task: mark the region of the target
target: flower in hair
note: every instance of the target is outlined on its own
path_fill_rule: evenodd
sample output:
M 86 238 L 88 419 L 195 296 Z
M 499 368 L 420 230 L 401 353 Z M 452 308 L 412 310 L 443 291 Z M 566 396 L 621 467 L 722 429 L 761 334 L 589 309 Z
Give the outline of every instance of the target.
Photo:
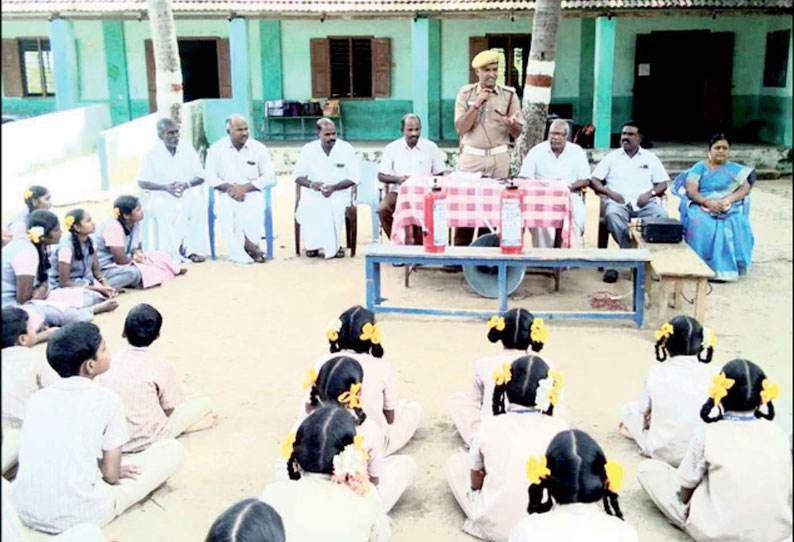
M 550 395 L 550 400 L 552 405 L 556 405 L 559 401 L 563 384 L 563 379 L 562 374 L 556 371 L 549 370 L 547 375 L 553 379 L 553 384 L 552 391 Z
M 709 388 L 709 395 L 714 401 L 714 405 L 718 406 L 723 398 L 728 394 L 727 390 L 731 388 L 735 383 L 734 379 L 727 378 L 723 371 L 719 375 L 715 375 L 712 377 L 713 383 Z
M 550 375 L 539 381 L 536 390 L 535 405 L 539 410 L 544 412 L 548 410 L 553 403 L 551 398 L 554 394 L 554 378 Z
M 541 343 L 545 343 L 548 338 L 548 328 L 545 326 L 542 318 L 534 318 L 531 325 L 530 333 L 530 337 L 533 342 Z
M 606 461 L 605 467 L 607 482 L 607 486 L 610 491 L 617 494 L 622 485 L 625 474 L 625 471 L 623 467 L 610 459 Z
M 67 230 L 70 230 L 73 225 L 74 225 L 75 221 L 75 217 L 72 215 L 67 215 L 64 220 L 64 224 Z
M 342 327 L 342 322 L 338 318 L 328 323 L 328 328 L 326 332 L 326 336 L 330 342 L 334 342 L 338 340 L 338 335 Z
M 117 218 L 119 218 L 121 215 L 121 209 L 120 209 L 117 207 L 113 207 L 113 216 Z
M 317 373 L 314 368 L 310 368 L 309 371 L 309 379 L 303 382 L 303 388 L 306 389 L 314 385 L 316 382 L 318 376 Z
M 337 397 L 338 401 L 343 404 L 345 404 L 348 408 L 352 409 L 360 407 L 362 403 L 360 397 L 361 383 L 355 383 L 351 385 L 349 391 L 344 392 Z
M 657 341 L 659 340 L 666 339 L 673 334 L 674 330 L 673 326 L 669 323 L 664 323 L 661 328 L 661 330 L 656 330 L 655 335 Z
M 28 189 L 26 189 L 23 193 L 23 199 L 27 201 L 33 198 L 33 194 L 32 190 Z
M 527 465 L 527 477 L 531 484 L 537 485 L 540 484 L 541 479 L 548 477 L 551 473 L 547 466 L 547 459 L 545 455 L 542 455 L 539 459 L 533 456 L 529 458 Z
M 496 386 L 501 386 L 507 384 L 512 379 L 511 370 L 511 365 L 507 363 L 503 363 L 501 370 L 497 370 L 493 372 L 492 377 L 494 378 Z
M 381 331 L 380 324 L 377 323 L 373 325 L 373 324 L 368 322 L 363 325 L 360 336 L 360 340 L 365 341 L 369 340 L 373 344 L 379 344 L 381 341 Z
M 773 399 L 778 399 L 780 395 L 780 390 L 781 386 L 778 384 L 773 384 L 767 379 L 762 380 L 762 391 L 760 392 L 762 405 L 769 402 Z
M 290 432 L 287 438 L 281 445 L 281 454 L 284 459 L 289 459 L 293 452 L 293 448 L 296 438 L 296 432 Z
M 44 228 L 40 226 L 35 226 L 28 229 L 27 235 L 27 239 L 35 244 L 39 244 L 40 240 L 44 235 Z
M 492 316 L 487 325 L 488 329 L 495 328 L 499 331 L 504 330 L 506 325 L 504 317 L 497 315 Z
M 712 348 L 716 345 L 717 339 L 713 328 L 703 328 L 703 339 L 702 344 L 703 348 L 707 348 L 712 347 Z
M 363 437 L 356 435 L 353 443 L 348 445 L 339 453 L 333 459 L 333 473 L 331 479 L 337 483 L 345 483 L 356 493 L 360 495 L 366 494 L 370 487 L 369 480 L 369 476 L 367 468 L 368 454 L 363 447 Z
M 364 437 L 363 435 L 359 435 L 357 434 L 354 438 L 354 446 L 363 453 L 365 459 L 368 460 L 369 458 L 369 454 L 367 450 L 363 447 Z

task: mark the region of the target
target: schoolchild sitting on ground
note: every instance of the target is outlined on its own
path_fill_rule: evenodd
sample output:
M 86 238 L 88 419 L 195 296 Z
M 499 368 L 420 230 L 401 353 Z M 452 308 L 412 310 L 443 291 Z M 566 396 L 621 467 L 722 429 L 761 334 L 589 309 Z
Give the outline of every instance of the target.
M 656 505 L 673 525 L 682 529 L 697 542 L 727 541 L 746 542 L 791 540 L 792 532 L 792 459 L 788 438 L 780 427 L 773 422 L 775 411 L 772 400 L 779 398 L 780 386 L 770 382 L 761 368 L 746 359 L 735 359 L 726 364 L 708 389 L 709 398 L 699 411 L 704 423 L 695 433 L 678 468 L 654 459 L 647 459 L 639 464 L 638 475 L 640 484 Z
M 378 510 L 378 494 L 367 473 L 367 453 L 362 444 L 362 437 L 356 434 L 356 425 L 352 416 L 343 408 L 329 405 L 318 408 L 302 422 L 295 434 L 290 434 L 282 446 L 282 455 L 286 455 L 289 480 L 278 480 L 265 487 L 261 499 L 272 506 L 281 516 L 289 542 L 315 542 L 319 540 L 354 542 L 383 542 L 389 540 L 390 532 L 388 516 Z
M 97 380 L 118 394 L 123 402 L 129 439 L 122 447 L 123 453 L 140 452 L 160 440 L 178 436 L 184 433 L 211 428 L 217 423 L 217 416 L 213 414 L 210 399 L 205 396 L 185 398 L 173 365 L 150 349 L 150 345 L 159 338 L 163 320 L 162 315 L 149 304 L 137 304 L 130 310 L 125 320 L 122 336 L 128 341 L 129 346 L 113 355 L 113 366 Z
M 413 458 L 403 455 L 391 455 L 385 458 L 386 441 L 383 427 L 366 415 L 362 408 L 362 403 L 360 395 L 363 377 L 363 371 L 359 362 L 347 356 L 337 356 L 324 363 L 318 374 L 311 370 L 307 384 L 311 385 L 310 394 L 310 404 L 313 409 L 327 405 L 339 405 L 347 409 L 357 424 L 356 432 L 364 438 L 363 445 L 369 454 L 368 469 L 371 482 L 377 487 L 383 512 L 388 512 L 394 505 L 413 480 L 416 472 L 416 464 Z
M 503 346 L 502 352 L 479 359 L 475 365 L 471 392 L 454 392 L 449 399 L 449 412 L 464 442 L 468 445 L 477 431 L 482 417 L 490 416 L 492 411 L 492 399 L 494 387 L 493 373 L 501 368 L 504 363 L 510 363 L 517 358 L 526 354 L 530 348 L 535 352 L 540 352 L 548 338 L 548 329 L 540 318 L 535 318 L 528 310 L 516 308 L 508 311 L 502 316 L 493 316 L 488 324 L 488 340 L 493 343 L 501 342 Z
M 619 427 L 621 434 L 636 441 L 642 454 L 678 466 L 695 431 L 702 423 L 699 414 L 700 407 L 714 372 L 708 365 L 712 359 L 716 337 L 710 328 L 703 328 L 696 319 L 686 316 L 678 316 L 663 325 L 661 330 L 656 332 L 657 341 L 654 347 L 657 361 L 664 363 L 648 368 L 639 400 L 631 401 L 624 406 Z
M 257 499 L 250 498 L 242 500 L 228 508 L 213 522 L 206 537 L 205 542 L 286 542 L 283 523 L 278 513 L 269 505 Z
M 467 517 L 463 526 L 464 531 L 481 539 L 505 542 L 512 527 L 525 514 L 526 492 L 525 477 L 527 456 L 544 454 L 549 443 L 558 432 L 568 429 L 568 421 L 555 413 L 555 405 L 559 402 L 562 385 L 562 376 L 549 368 L 548 364 L 537 355 L 521 356 L 510 364 L 505 363 L 493 376 L 495 386 L 492 404 L 492 416 L 483 418 L 468 453 L 461 451 L 451 457 L 446 466 L 447 479 L 453 494 Z
M 49 211 L 39 209 L 30 214 L 27 239 L 13 239 L 2 250 L 2 306 L 17 305 L 26 310 L 34 322 L 34 326 L 39 332 L 42 323 L 52 326 L 61 326 L 71 322 L 93 320 L 94 314 L 113 310 L 117 304 L 114 300 L 107 300 L 88 306 L 78 305 L 50 299 L 50 292 L 47 281 L 47 274 L 50 263 L 46 246 L 56 244 L 61 240 L 61 229 L 57 216 Z
M 49 301 L 63 301 L 77 307 L 86 307 L 94 305 L 116 296 L 118 292 L 109 283 L 102 273 L 90 235 L 95 231 L 95 225 L 90 214 L 82 209 L 75 209 L 67 213 L 64 222 L 66 231 L 50 257 L 50 264 L 48 272 Z M 118 303 L 114 301 L 108 305 L 108 311 L 114 310 Z
M 399 399 L 395 377 L 390 364 L 383 359 L 384 351 L 381 341 L 381 327 L 375 321 L 375 315 L 370 311 L 358 305 L 348 309 L 330 323 L 326 335 L 330 344 L 330 353 L 335 355 L 339 353 L 352 358 L 359 362 L 364 372 L 364 378 L 361 389 L 364 412 L 384 428 L 385 435 L 387 442 L 386 455 L 390 455 L 401 448 L 411 439 L 421 419 L 422 407 L 417 401 Z M 332 356 L 326 356 L 314 365 L 314 370 L 318 373 L 322 365 Z M 308 392 L 305 398 L 307 413 L 311 408 Z
M 50 533 L 59 533 L 79 523 L 107 524 L 134 504 L 142 500 L 181 468 L 185 459 L 184 447 L 173 439 L 160 441 L 134 457 L 134 461 L 122 464 L 122 446 L 128 439 L 122 402 L 116 393 L 99 385 L 92 379 L 109 369 L 111 358 L 98 327 L 92 323 L 76 322 L 60 328 L 51 338 L 47 346 L 47 360 L 62 379 L 37 392 L 29 399 L 20 440 L 19 465 L 17 476 L 12 485 L 12 497 L 23 522 L 34 529 Z
M 143 213 L 139 199 L 130 195 L 122 195 L 115 200 L 113 206 L 113 216 L 103 222 L 93 236 L 93 241 L 96 249 L 99 266 L 109 285 L 118 290 L 125 287 L 147 288 L 167 283 L 177 275 L 185 274 L 187 270 L 178 266 L 167 253 L 156 251 L 142 252 L 141 224 Z
M 23 198 L 26 208 L 18 213 L 6 224 L 6 228 L 13 239 L 25 239 L 28 228 L 28 223 L 31 213 L 38 209 L 48 210 L 52 208 L 51 195 L 49 191 L 46 187 L 38 185 L 31 185 L 23 194 Z M 7 243 L 3 242 L 3 246 Z
M 582 542 L 639 542 L 638 534 L 633 527 L 625 522 L 618 501 L 618 493 L 625 473 L 622 467 L 606 457 L 598 443 L 585 432 L 573 429 L 558 433 L 551 441 L 545 453 L 539 457 L 530 457 L 527 464 L 527 475 L 529 479 L 527 516 L 523 517 L 510 531 L 509 542 Z
M 20 308 L 10 306 L 2 309 L 2 378 L 0 382 L 2 386 L 2 426 L 4 441 L 2 447 L 2 474 L 6 473 L 16 463 L 19 446 L 19 431 L 22 425 L 26 403 L 34 392 L 60 379 L 59 375 L 50 367 L 42 353 L 35 351 L 31 348 L 35 343 L 36 335 L 32 321 L 26 312 Z

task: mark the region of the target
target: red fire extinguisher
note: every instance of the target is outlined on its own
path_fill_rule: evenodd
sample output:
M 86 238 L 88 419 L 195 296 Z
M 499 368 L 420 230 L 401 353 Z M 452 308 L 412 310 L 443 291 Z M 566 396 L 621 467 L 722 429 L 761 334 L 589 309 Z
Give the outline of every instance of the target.
M 434 178 L 433 185 L 430 191 L 425 195 L 424 202 L 424 217 L 425 227 L 423 231 L 423 243 L 425 252 L 436 253 L 444 252 L 448 241 L 448 231 L 446 194 L 446 190 L 438 185 L 438 179 Z
M 499 239 L 501 252 L 507 254 L 521 254 L 523 247 L 523 192 L 511 179 L 502 193 L 500 201 L 500 220 Z

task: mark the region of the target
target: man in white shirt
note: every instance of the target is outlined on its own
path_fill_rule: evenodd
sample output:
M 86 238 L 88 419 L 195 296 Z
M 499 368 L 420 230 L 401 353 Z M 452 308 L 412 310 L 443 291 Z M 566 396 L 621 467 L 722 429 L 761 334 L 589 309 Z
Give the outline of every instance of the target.
M 663 165 L 656 155 L 641 147 L 642 134 L 638 124 L 632 120 L 624 124 L 621 134 L 621 148 L 608 153 L 598 164 L 593 172 L 591 183 L 593 190 L 608 197 L 605 210 L 605 220 L 608 229 L 621 248 L 631 248 L 631 242 L 628 230 L 629 221 L 634 218 L 667 217 L 667 212 L 660 204 L 657 198 L 663 194 L 670 179 Z M 611 283 L 617 281 L 617 271 L 609 268 L 604 274 L 603 281 Z
M 581 239 L 586 217 L 583 194 L 589 184 L 590 168 L 585 151 L 576 143 L 568 142 L 569 127 L 567 122 L 558 118 L 552 122 L 549 128 L 549 139 L 535 146 L 527 153 L 518 176 L 531 179 L 554 179 L 566 182 L 571 192 L 571 200 L 573 208 L 575 234 L 577 246 L 581 246 Z M 531 228 L 533 246 L 549 248 L 554 246 L 555 229 L 551 227 Z
M 402 137 L 388 144 L 382 154 L 378 175 L 378 180 L 385 184 L 385 193 L 377 209 L 381 224 L 387 237 L 391 237 L 393 218 L 399 187 L 409 177 L 413 175 L 443 175 L 446 170 L 446 165 L 443 156 L 435 143 L 420 136 L 421 132 L 421 125 L 419 117 L 412 113 L 404 115 L 401 121 L 401 131 Z
M 159 249 L 169 254 L 177 263 L 190 262 L 205 262 L 207 250 L 206 223 L 206 203 L 200 185 L 204 183 L 204 173 L 197 153 L 190 143 L 180 142 L 178 125 L 171 118 L 162 118 L 157 123 L 157 135 L 160 140 L 142 159 L 138 183 L 145 192 L 144 201 L 145 212 L 156 218 Z
M 262 191 L 274 176 L 274 168 L 270 152 L 264 144 L 249 138 L 247 121 L 240 115 L 233 114 L 226 121 L 226 130 L 229 135 L 216 142 L 209 148 L 206 161 L 207 178 L 216 195 L 214 211 L 220 223 L 221 232 L 230 260 L 236 263 L 265 263 L 265 255 L 259 248 L 259 243 L 264 234 L 264 197 Z
M 338 140 L 334 123 L 328 117 L 317 120 L 316 130 L 318 139 L 303 146 L 293 171 L 296 183 L 304 188 L 294 217 L 301 226 L 301 232 L 307 256 L 316 258 L 322 249 L 325 259 L 344 257 L 342 246 L 342 231 L 346 208 L 351 204 L 351 187 L 359 183 L 359 161 L 352 146 L 345 141 Z

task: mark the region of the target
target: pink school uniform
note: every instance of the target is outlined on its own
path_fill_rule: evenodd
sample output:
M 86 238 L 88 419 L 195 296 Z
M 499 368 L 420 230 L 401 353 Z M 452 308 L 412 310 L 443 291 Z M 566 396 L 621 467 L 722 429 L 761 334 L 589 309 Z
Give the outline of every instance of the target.
M 2 385 L 2 429 L 17 429 L 21 428 L 27 401 L 36 391 L 60 380 L 60 376 L 51 368 L 43 354 L 30 348 L 21 346 L 15 346 L 2 349 L 2 377 L 0 381 Z
M 636 531 L 632 526 L 620 519 L 606 514 L 602 503 L 599 501 L 590 503 L 555 504 L 551 511 L 543 513 L 535 513 L 526 516 L 517 523 L 510 532 L 508 542 L 640 542 Z

